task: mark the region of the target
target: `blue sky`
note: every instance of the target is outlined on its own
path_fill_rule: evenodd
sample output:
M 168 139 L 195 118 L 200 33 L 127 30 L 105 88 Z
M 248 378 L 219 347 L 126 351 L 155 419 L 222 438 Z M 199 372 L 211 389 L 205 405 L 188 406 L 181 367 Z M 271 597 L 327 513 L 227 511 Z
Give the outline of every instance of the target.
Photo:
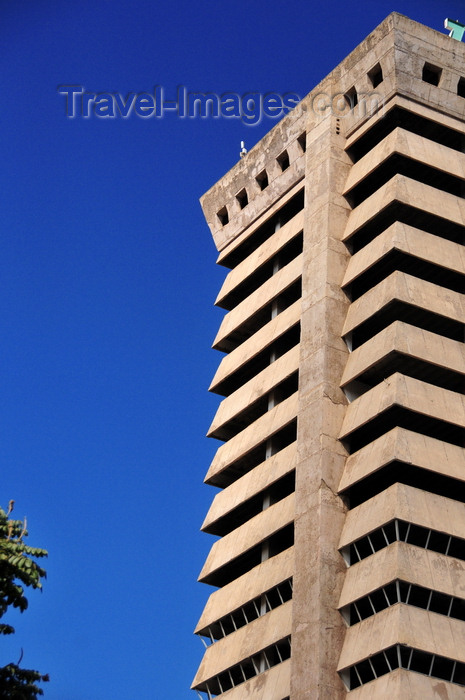
M 403 0 L 394 7 L 384 0 L 356 4 L 332 0 L 320 4 L 291 1 L 194 3 L 145 0 L 15 0 L 3 0 L 0 11 L 1 42 L 0 161 L 2 168 L 0 258 L 0 429 L 1 505 L 15 498 L 17 517 L 28 517 L 31 544 L 49 549 L 48 574 L 43 593 L 30 594 L 30 609 L 22 616 L 9 616 L 18 631 L 13 638 L 0 641 L 0 664 L 17 660 L 23 647 L 23 666 L 51 673 L 45 696 L 49 700 L 182 700 L 197 697 L 188 689 L 204 648 L 192 632 L 210 590 L 195 581 L 213 538 L 198 531 L 215 490 L 201 483 L 218 444 L 204 437 L 219 400 L 206 392 L 221 355 L 209 349 L 223 313 L 212 306 L 225 272 L 215 265 L 216 252 L 197 200 L 237 161 L 241 139 L 250 149 L 275 123 L 268 118 L 252 128 L 235 119 L 180 119 L 169 113 L 162 119 L 67 118 L 59 84 L 78 84 L 92 92 L 148 92 L 162 84 L 169 99 L 181 83 L 190 91 L 306 93 L 394 9 L 442 32 L 445 16 L 465 20 L 465 9 L 459 1 Z

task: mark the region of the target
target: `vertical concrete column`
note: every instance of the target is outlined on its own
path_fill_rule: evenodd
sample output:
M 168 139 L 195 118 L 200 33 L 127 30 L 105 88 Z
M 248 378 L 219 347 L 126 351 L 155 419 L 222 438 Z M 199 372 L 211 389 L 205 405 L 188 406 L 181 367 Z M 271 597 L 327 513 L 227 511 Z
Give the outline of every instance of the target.
M 343 503 L 337 494 L 338 484 L 344 467 L 346 452 L 337 439 L 346 409 L 346 399 L 339 386 L 348 352 L 341 333 L 349 302 L 340 288 L 349 256 L 341 240 L 350 208 L 341 194 L 351 165 L 350 160 L 343 150 L 344 138 L 337 133 L 335 116 L 329 115 L 313 127 L 307 136 L 306 167 L 306 194 L 303 255 L 304 255 L 298 425 L 298 461 L 296 473 L 295 566 L 293 609 L 292 642 L 291 700 L 337 700 L 346 696 L 346 692 L 336 670 L 345 632 L 345 625 L 337 609 L 339 597 L 345 573 L 345 565 L 337 549 L 345 515 Z

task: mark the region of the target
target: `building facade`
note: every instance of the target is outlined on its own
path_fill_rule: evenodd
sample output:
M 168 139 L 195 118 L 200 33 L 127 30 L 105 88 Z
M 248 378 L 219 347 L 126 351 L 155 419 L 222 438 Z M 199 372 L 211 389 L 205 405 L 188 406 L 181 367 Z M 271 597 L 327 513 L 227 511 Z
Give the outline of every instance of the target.
M 207 647 L 192 686 L 202 698 L 220 697 L 229 700 L 320 700 L 392 698 L 454 700 L 465 697 L 465 294 L 465 45 L 394 12 L 202 198 L 202 206 L 219 252 L 218 263 L 229 269 L 216 303 L 226 311 L 213 346 L 225 353 L 209 389 L 223 397 L 208 434 L 222 441 L 205 478 L 218 489 L 201 529 L 221 537 L 214 542 L 199 579 L 214 587 L 196 629 Z

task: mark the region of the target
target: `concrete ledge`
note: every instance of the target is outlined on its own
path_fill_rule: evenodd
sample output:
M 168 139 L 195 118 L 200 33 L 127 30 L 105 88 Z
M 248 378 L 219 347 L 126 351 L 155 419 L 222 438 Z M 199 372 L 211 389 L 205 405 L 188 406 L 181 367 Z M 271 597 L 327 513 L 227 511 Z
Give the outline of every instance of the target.
M 340 435 L 340 439 L 345 439 L 353 432 L 394 406 L 399 406 L 411 411 L 417 413 L 461 427 L 465 427 L 465 395 L 441 388 L 399 373 L 395 373 L 352 402 L 347 408 Z
M 460 538 L 465 539 L 465 530 L 464 503 L 399 483 L 398 482 L 368 501 L 358 506 L 347 513 L 339 545 L 340 550 L 362 537 L 397 518 L 427 528 Z
M 207 483 L 238 460 L 244 457 L 259 444 L 265 441 L 274 434 L 294 420 L 297 415 L 298 405 L 298 391 L 255 421 L 241 432 L 219 447 L 212 462 L 205 478 Z
M 295 469 L 297 457 L 295 441 L 288 446 L 262 463 L 221 491 L 217 493 L 206 516 L 201 529 L 208 530 L 211 525 L 232 511 L 238 506 L 270 486 L 282 477 Z
M 346 574 L 338 608 L 342 608 L 397 579 L 443 593 L 447 595 L 465 599 L 465 562 L 436 552 L 413 546 L 404 542 L 396 542 L 387 547 L 349 567 Z
M 201 664 L 193 681 L 194 687 L 261 651 L 261 650 L 291 634 L 291 620 L 292 600 L 268 612 L 268 613 L 211 645 L 206 650 Z
M 350 213 L 343 240 L 347 242 L 354 234 L 390 204 L 395 201 L 402 203 L 452 222 L 461 226 L 465 225 L 465 200 L 435 188 L 402 175 L 397 174 L 373 194 L 365 200 Z
M 293 575 L 294 567 L 294 548 L 292 547 L 266 560 L 225 586 L 213 592 L 209 597 L 195 630 L 197 634 L 226 615 L 236 610 L 261 594 L 289 578 Z
M 465 274 L 465 250 L 464 246 L 420 230 L 400 222 L 396 222 L 350 258 L 342 285 L 346 287 L 361 275 L 386 256 L 393 251 L 398 251 L 454 272 Z
M 350 700 L 373 700 L 389 698 L 391 700 L 463 700 L 464 694 L 463 687 L 447 682 L 402 669 L 398 669 L 393 672 L 385 675 L 350 692 Z
M 465 482 L 465 449 L 449 443 L 402 428 L 396 427 L 351 455 L 347 458 L 342 478 L 338 488 L 341 493 L 354 484 L 394 461 L 398 461 L 460 480 Z
M 298 280 L 302 273 L 303 257 L 304 256 L 300 255 L 287 265 L 281 269 L 256 290 L 233 309 L 225 315 L 212 347 L 221 349 L 224 341 L 228 336 L 239 329 L 242 324 L 272 301 L 291 285 Z
M 338 667 L 339 672 L 397 643 L 462 662 L 465 662 L 465 622 L 403 604 L 397 604 L 347 629 Z
M 346 195 L 394 154 L 402 155 L 459 178 L 465 178 L 465 154 L 401 128 L 397 127 L 355 164 L 351 169 L 342 194 Z
M 293 374 L 298 371 L 299 366 L 300 346 L 297 345 L 280 357 L 222 401 L 216 413 L 207 435 L 221 438 L 221 430 L 227 422 L 237 417 L 259 399 L 270 393 L 275 387 Z
M 213 572 L 217 571 L 236 558 L 256 546 L 287 525 L 293 522 L 295 507 L 295 494 L 293 493 L 282 500 L 272 505 L 214 543 L 199 576 L 199 581 L 203 581 L 210 576 Z
M 259 268 L 263 265 L 271 260 L 281 249 L 285 245 L 297 235 L 303 229 L 304 211 L 302 210 L 275 233 L 232 270 L 228 274 L 216 299 L 216 304 L 221 305 L 222 300 Z
M 437 367 L 455 372 L 459 375 L 465 376 L 465 347 L 463 343 L 400 321 L 396 321 L 349 354 L 346 366 L 341 381 L 341 386 L 345 386 L 371 369 L 394 353 L 396 353 L 425 362 Z M 457 388 L 459 388 L 460 380 L 458 375 L 457 380 Z
M 460 323 L 465 323 L 465 295 L 444 288 L 432 283 L 396 270 L 390 275 L 355 301 L 350 305 L 344 325 L 342 335 L 346 335 L 393 301 L 397 300 L 418 308 L 426 310 Z
M 351 132 L 346 141 L 345 149 L 348 150 L 378 122 L 380 118 L 386 116 L 391 109 L 397 106 L 411 113 L 422 116 L 431 121 L 447 127 L 461 133 L 465 133 L 465 126 L 463 119 L 447 114 L 438 111 L 425 104 L 413 101 L 408 97 L 398 93 L 389 97 L 386 101 L 382 112 L 377 112 L 355 130 Z
M 299 299 L 260 329 L 255 334 L 249 338 L 223 358 L 213 379 L 209 388 L 210 391 L 215 391 L 220 384 L 232 374 L 241 369 L 243 365 L 258 355 L 299 321 L 301 312 L 301 300 Z

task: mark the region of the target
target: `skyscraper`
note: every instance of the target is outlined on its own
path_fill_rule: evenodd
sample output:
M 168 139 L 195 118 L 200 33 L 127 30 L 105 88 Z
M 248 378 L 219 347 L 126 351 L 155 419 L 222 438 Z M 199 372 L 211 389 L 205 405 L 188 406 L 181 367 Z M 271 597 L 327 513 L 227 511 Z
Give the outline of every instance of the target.
M 218 262 L 230 270 L 215 302 L 227 311 L 213 345 L 225 353 L 210 388 L 223 397 L 208 434 L 222 441 L 205 480 L 218 488 L 202 529 L 217 536 L 199 578 L 214 588 L 195 630 L 208 646 L 192 686 L 203 697 L 223 697 L 228 700 L 336 700 L 349 694 L 355 700 L 385 698 L 454 700 L 465 697 L 465 332 L 465 45 L 394 12 L 202 198 L 202 206 L 219 252 Z

